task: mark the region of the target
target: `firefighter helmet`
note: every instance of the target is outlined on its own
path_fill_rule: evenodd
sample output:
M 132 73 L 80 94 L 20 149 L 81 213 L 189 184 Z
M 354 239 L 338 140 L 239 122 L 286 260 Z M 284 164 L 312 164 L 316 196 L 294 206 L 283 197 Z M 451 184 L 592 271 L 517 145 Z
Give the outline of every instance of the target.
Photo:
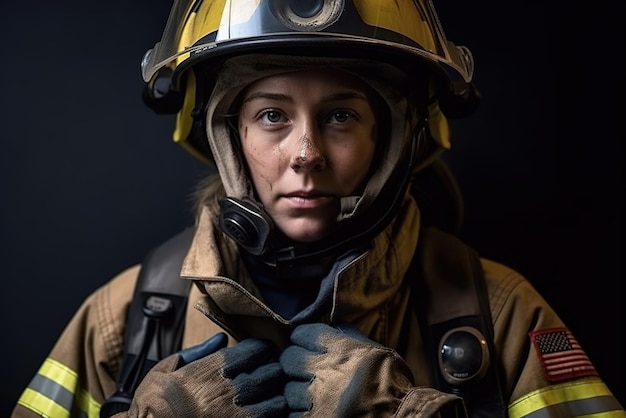
M 443 101 L 457 81 L 471 87 L 473 62 L 470 50 L 447 41 L 430 0 L 210 0 L 175 0 L 161 40 L 143 56 L 142 73 L 147 86 L 145 98 L 155 111 L 177 113 L 174 140 L 200 159 L 216 164 L 226 192 L 219 224 L 227 231 L 230 220 L 243 230 L 250 229 L 250 234 L 232 234 L 249 253 L 264 255 L 268 265 L 284 259 L 286 253 L 291 255 L 284 265 L 305 265 L 298 274 L 305 272 L 307 259 L 315 263 L 324 255 L 335 254 L 380 232 L 397 213 L 408 188 L 412 174 L 432 162 L 442 151 L 450 147 L 448 127 Z M 387 136 L 379 160 L 361 195 L 342 198 L 337 227 L 330 236 L 315 244 L 269 249 L 272 231 L 271 223 L 258 203 L 233 140 L 231 127 L 225 117 L 233 111 L 232 105 L 246 85 L 264 76 L 311 66 L 338 68 L 359 77 L 381 96 L 388 109 Z M 247 243 L 246 235 L 256 237 Z
M 456 45 L 447 40 L 431 0 L 241 0 L 175 0 L 160 41 L 144 55 L 141 65 L 142 75 L 147 87 L 144 97 L 149 105 L 159 113 L 177 113 L 173 139 L 201 160 L 212 162 L 202 125 L 203 111 L 212 86 L 205 80 L 198 80 L 192 70 L 200 64 L 203 69 L 218 68 L 226 58 L 257 52 L 290 55 L 315 55 L 341 57 L 370 58 L 394 64 L 411 72 L 424 67 L 433 70 L 436 108 L 445 97 L 456 94 L 452 82 L 471 83 L 473 71 L 473 58 L 468 48 Z M 443 148 L 449 148 L 447 121 L 436 109 L 431 112 L 429 123 L 432 137 Z M 465 93 L 475 97 L 475 90 L 462 89 Z

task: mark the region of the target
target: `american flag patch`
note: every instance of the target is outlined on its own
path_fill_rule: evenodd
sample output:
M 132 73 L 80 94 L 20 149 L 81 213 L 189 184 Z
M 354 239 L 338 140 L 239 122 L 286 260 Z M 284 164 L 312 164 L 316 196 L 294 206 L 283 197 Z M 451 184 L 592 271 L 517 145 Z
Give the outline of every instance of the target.
M 547 380 L 551 382 L 557 382 L 569 379 L 586 376 L 597 376 L 598 374 L 591 362 L 571 332 L 565 328 L 554 328 L 535 331 L 529 333 L 530 337 L 542 363 Z

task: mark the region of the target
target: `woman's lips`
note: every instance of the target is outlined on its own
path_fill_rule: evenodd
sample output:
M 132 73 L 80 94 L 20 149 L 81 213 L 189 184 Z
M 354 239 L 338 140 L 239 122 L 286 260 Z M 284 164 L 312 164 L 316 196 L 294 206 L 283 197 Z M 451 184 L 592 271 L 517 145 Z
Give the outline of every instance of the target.
M 315 193 L 292 193 L 284 196 L 284 197 L 293 207 L 300 208 L 316 208 L 327 205 L 334 200 L 334 195 Z

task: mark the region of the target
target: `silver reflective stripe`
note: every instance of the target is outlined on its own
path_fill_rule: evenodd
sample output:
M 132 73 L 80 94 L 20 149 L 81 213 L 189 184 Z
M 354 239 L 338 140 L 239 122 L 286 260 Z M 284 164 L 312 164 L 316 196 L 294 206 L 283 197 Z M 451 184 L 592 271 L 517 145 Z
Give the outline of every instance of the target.
M 74 402 L 74 394 L 59 384 L 37 373 L 29 384 L 29 388 L 43 395 L 57 403 L 57 404 L 70 411 L 72 410 L 72 406 Z

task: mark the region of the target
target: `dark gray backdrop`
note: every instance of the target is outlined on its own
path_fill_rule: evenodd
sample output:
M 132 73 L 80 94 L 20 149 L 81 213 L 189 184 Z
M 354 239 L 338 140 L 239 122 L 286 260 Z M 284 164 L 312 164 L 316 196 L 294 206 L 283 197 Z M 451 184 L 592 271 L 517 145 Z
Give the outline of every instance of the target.
M 142 105 L 139 62 L 143 53 L 158 39 L 170 5 L 143 0 L 102 2 L 82 1 L 49 2 L 35 1 L 0 5 L 2 50 L 2 112 L 0 251 L 3 284 L 1 312 L 6 328 L 0 380 L 2 386 L 0 412 L 5 417 L 83 298 L 117 272 L 137 262 L 154 246 L 190 222 L 189 195 L 195 182 L 209 171 L 170 141 L 173 117 L 157 116 Z M 621 293 L 623 188 L 621 111 L 623 67 L 617 69 L 624 29 L 618 28 L 616 6 L 580 10 L 569 1 L 482 2 L 472 9 L 469 2 L 438 2 L 448 38 L 471 47 L 476 57 L 476 79 L 485 99 L 473 119 L 453 122 L 453 150 L 448 156 L 465 194 L 466 216 L 463 237 L 486 256 L 502 261 L 524 273 L 564 318 L 620 401 L 626 399 L 621 377 L 626 369 L 621 347 L 625 311 Z

